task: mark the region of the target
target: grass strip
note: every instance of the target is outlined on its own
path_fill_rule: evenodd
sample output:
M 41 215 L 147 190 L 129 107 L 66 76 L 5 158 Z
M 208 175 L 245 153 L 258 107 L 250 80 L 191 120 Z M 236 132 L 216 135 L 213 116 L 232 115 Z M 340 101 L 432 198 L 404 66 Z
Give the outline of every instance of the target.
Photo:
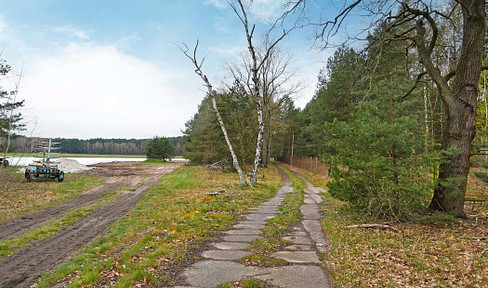
M 287 262 L 281 259 L 270 258 L 271 254 L 278 251 L 283 247 L 289 243 L 282 239 L 290 231 L 291 227 L 300 221 L 302 215 L 300 209 L 303 203 L 304 195 L 304 190 L 306 187 L 306 182 L 297 177 L 292 173 L 282 167 L 276 166 L 283 172 L 293 181 L 294 192 L 287 194 L 279 208 L 279 214 L 275 217 L 271 218 L 263 229 L 263 237 L 257 239 L 251 242 L 252 246 L 248 249 L 254 254 L 242 258 L 238 262 L 248 265 L 267 267 L 272 267 L 286 264 Z
M 16 249 L 31 246 L 36 241 L 40 241 L 51 237 L 77 222 L 83 217 L 90 214 L 94 211 L 100 209 L 103 205 L 116 202 L 118 198 L 115 191 L 112 193 L 108 193 L 107 197 L 102 199 L 95 203 L 76 209 L 66 214 L 59 219 L 51 221 L 32 230 L 14 238 L 0 241 L 0 257 L 10 256 L 14 254 Z
M 175 284 L 175 275 L 186 264 L 198 258 L 198 251 L 203 249 L 205 242 L 213 239 L 218 232 L 225 229 L 236 221 L 236 215 L 274 195 L 281 182 L 281 178 L 274 168 L 260 170 L 265 176 L 255 188 L 243 187 L 238 182 L 235 174 L 212 170 L 198 166 L 185 165 L 180 168 L 164 176 L 158 185 L 150 189 L 128 214 L 109 228 L 108 232 L 80 251 L 76 257 L 41 278 L 36 287 L 50 287 L 58 283 L 68 287 L 97 286 L 129 287 L 146 284 L 157 286 L 165 286 Z M 225 191 L 216 196 L 208 196 L 208 192 Z

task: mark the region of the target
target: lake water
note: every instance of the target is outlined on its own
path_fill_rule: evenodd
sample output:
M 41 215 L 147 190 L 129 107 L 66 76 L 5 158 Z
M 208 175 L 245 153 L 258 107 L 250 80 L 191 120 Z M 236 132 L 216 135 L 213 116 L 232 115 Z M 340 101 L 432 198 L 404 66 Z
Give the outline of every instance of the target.
M 140 162 L 146 160 L 146 158 L 134 158 L 112 157 L 59 157 L 63 158 L 75 160 L 84 165 L 91 165 L 101 163 L 118 162 L 129 161 Z M 10 157 L 10 165 L 19 166 L 27 166 L 35 160 L 39 160 L 39 158 L 31 157 Z M 178 162 L 187 162 L 187 159 L 181 158 L 175 158 L 171 161 Z M 60 159 L 58 158 L 53 158 L 53 160 Z

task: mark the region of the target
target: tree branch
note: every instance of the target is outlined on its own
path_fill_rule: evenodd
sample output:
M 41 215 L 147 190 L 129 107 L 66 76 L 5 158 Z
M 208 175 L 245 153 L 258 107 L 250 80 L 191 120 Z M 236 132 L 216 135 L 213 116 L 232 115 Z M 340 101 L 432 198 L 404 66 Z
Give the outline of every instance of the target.
M 408 97 L 416 88 L 422 77 L 427 74 L 427 72 L 423 72 L 417 75 L 417 76 L 414 84 L 405 95 L 401 98 L 402 100 Z

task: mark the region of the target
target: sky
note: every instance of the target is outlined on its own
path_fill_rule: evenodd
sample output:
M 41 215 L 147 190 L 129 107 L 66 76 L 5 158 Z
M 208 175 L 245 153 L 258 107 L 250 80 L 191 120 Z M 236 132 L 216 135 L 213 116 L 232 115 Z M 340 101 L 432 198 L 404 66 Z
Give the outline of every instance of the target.
M 89 138 L 150 138 L 157 135 L 169 137 L 181 135 L 187 121 L 191 119 L 205 95 L 204 87 L 187 58 L 181 53 L 175 44 L 186 43 L 190 46 L 199 38 L 201 56 L 206 56 L 204 71 L 215 86 L 219 87 L 228 74 L 228 64 L 237 62 L 241 54 L 247 52 L 244 32 L 238 19 L 225 0 L 140 0 L 136 1 L 122 0 L 35 0 L 0 0 L 0 43 L 3 47 L 2 57 L 12 66 L 11 77 L 2 80 L 0 84 L 4 89 L 9 87 L 19 80 L 15 75 L 22 74 L 18 98 L 25 99 L 25 106 L 22 110 L 27 127 L 23 135 L 40 137 Z M 306 26 L 291 33 L 283 42 L 280 48 L 292 57 L 292 70 L 297 73 L 292 81 L 302 83 L 303 89 L 295 97 L 296 105 L 303 108 L 313 96 L 319 72 L 333 51 L 319 49 L 313 45 L 314 28 Z M 256 42 L 267 26 L 267 21 L 280 14 L 284 0 L 256 0 L 250 10 L 251 21 L 257 25 Z M 306 12 L 310 17 L 318 17 L 324 13 L 322 0 L 308 1 Z

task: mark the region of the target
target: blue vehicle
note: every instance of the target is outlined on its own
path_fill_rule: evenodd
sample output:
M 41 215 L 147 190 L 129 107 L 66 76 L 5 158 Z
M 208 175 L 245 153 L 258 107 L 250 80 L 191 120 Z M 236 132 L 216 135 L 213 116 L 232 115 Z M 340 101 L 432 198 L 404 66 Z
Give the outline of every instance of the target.
M 57 178 L 58 182 L 62 182 L 64 179 L 64 171 L 58 168 L 58 163 L 50 163 L 49 161 L 45 163 L 42 161 L 38 161 L 40 162 L 35 162 L 26 167 L 25 174 L 25 179 L 29 182 L 38 178 L 42 178 L 53 179 Z

